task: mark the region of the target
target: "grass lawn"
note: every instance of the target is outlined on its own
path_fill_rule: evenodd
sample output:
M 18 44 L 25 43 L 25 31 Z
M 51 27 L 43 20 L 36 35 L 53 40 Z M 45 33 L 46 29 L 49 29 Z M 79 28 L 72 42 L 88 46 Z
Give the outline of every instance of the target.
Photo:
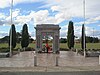
M 100 43 L 87 43 L 87 49 L 100 49 Z M 60 43 L 60 48 L 68 48 L 67 43 Z M 0 43 L 0 48 L 7 47 L 8 47 L 8 44 L 6 43 Z M 74 48 L 81 49 L 81 44 L 79 43 L 77 44 L 75 44 Z M 35 44 L 33 43 L 31 43 L 30 42 L 29 47 L 35 48 Z M 19 44 L 17 44 L 16 48 L 21 48 L 21 45 Z M 50 45 L 51 45 L 51 44 L 50 43 Z
M 86 45 L 87 49 L 100 49 L 100 43 L 87 43 Z M 60 48 L 68 48 L 67 44 L 65 43 L 60 43 Z M 77 49 L 81 49 L 81 45 L 82 44 L 78 43 L 74 45 L 74 48 Z

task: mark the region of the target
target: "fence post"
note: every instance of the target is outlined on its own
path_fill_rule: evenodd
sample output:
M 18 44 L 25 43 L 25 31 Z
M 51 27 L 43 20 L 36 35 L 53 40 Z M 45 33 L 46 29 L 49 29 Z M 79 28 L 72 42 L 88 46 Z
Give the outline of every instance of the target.
M 37 57 L 38 56 L 34 55 L 34 66 L 37 66 Z
M 56 55 L 56 66 L 58 66 L 58 55 Z
M 18 49 L 18 54 L 20 54 L 20 49 Z
M 78 56 L 78 50 L 76 48 L 76 53 Z

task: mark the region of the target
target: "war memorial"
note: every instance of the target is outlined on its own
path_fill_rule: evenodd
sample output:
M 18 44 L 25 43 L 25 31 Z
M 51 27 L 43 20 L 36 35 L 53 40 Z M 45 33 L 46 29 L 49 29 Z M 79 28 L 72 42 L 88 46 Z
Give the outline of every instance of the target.
M 52 47 L 53 45 L 52 49 L 55 54 L 58 50 L 59 52 L 59 41 L 60 29 L 59 25 L 47 24 L 40 24 L 42 25 L 38 25 L 35 27 L 36 31 L 36 52 L 39 51 L 41 51 L 43 47 L 42 44 L 42 40 L 45 36 L 45 41 L 46 40 L 49 38 L 46 38 L 46 37 L 51 36 L 53 37 L 53 43 Z
M 94 46 L 95 45 L 94 43 L 94 39 L 98 39 L 98 46 L 100 43 L 100 37 L 99 39 L 94 37 L 94 33 L 98 36 L 100 36 L 99 32 L 100 16 L 99 11 L 98 13 L 100 3 L 96 0 L 94 1 L 90 0 L 78 0 L 75 2 L 67 0 L 38 0 L 1 0 L 0 3 L 1 3 L 0 8 L 0 38 L 2 34 L 2 37 L 0 43 L 1 46 L 0 51 L 0 75 L 100 75 L 100 47 Z M 92 35 L 92 42 L 93 43 L 90 48 L 86 48 L 86 36 L 85 32 L 91 33 L 90 34 L 90 39 Z M 81 33 L 82 35 L 77 37 L 79 38 L 78 44 L 79 46 L 82 44 L 82 47 L 78 48 L 79 47 L 74 47 L 74 43 L 78 42 L 74 39 L 78 36 L 74 34 L 74 29 L 76 29 L 75 33 Z M 69 34 L 64 34 L 66 42 L 67 43 L 64 43 L 63 49 L 61 48 L 60 39 L 61 35 L 65 32 Z M 16 36 L 16 30 L 21 31 L 20 33 L 19 31 L 19 36 L 20 37 Z M 30 31 L 31 35 L 28 32 L 28 25 L 30 29 Z M 24 24 L 22 30 L 20 30 L 20 29 L 23 23 Z M 31 40 L 31 36 L 33 37 L 34 34 L 35 39 L 32 39 Z M 85 29 L 86 26 L 87 30 L 87 32 Z M 6 36 L 8 31 L 9 34 Z M 66 29 L 70 30 L 72 31 L 66 31 L 68 30 Z M 72 35 L 68 37 L 67 38 L 68 35 Z M 31 44 L 33 46 L 28 46 Z M 92 46 L 93 46 L 95 47 L 93 49 Z M 73 23 L 72 21 L 76 22 Z M 7 41 L 3 40 L 6 39 Z M 17 48 L 15 48 L 16 46 L 17 45 Z M 69 20 L 69 26 L 68 23 Z M 68 28 L 67 27 L 66 28 L 67 24 Z M 82 27 L 82 29 L 79 28 Z M 9 29 L 9 33 L 8 30 L 8 28 Z M 59 33 L 63 32 L 62 33 L 62 34 Z M 30 38 L 31 42 L 30 44 Z M 70 41 L 67 40 L 71 39 L 70 40 Z M 17 43 L 16 42 L 17 39 Z
M 38 75 L 47 73 L 48 75 L 48 72 L 51 72 L 51 74 L 54 74 L 55 71 L 57 75 L 58 73 L 56 72 L 62 72 L 60 73 L 66 72 L 71 75 L 74 75 L 74 73 L 79 74 L 84 74 L 88 75 L 88 74 L 90 75 L 92 73 L 99 74 L 100 68 L 99 58 L 97 57 L 89 57 L 83 58 L 85 57 L 81 55 L 76 52 L 71 51 L 73 50 L 67 51 L 60 51 L 59 45 L 59 41 L 60 29 L 62 29 L 58 26 L 60 25 L 46 24 L 40 24 L 42 25 L 38 25 L 35 27 L 36 31 L 36 47 L 35 51 L 29 51 L 19 52 L 18 54 L 11 56 L 13 57 L 4 58 L 0 58 L 0 71 L 2 75 L 6 75 L 5 74 L 9 75 L 14 74 L 15 71 L 17 75 L 18 74 L 24 74 L 22 73 L 29 74 L 38 74 Z M 43 43 L 42 39 L 48 36 L 52 36 L 53 38 L 52 52 L 50 52 L 46 50 L 46 53 L 42 53 L 43 46 L 42 43 Z M 10 73 L 5 73 L 5 72 L 9 72 Z M 46 40 L 48 39 L 46 38 L 45 38 Z M 46 44 L 48 43 L 47 41 Z M 93 71 L 93 73 L 91 72 Z M 57 53 L 58 52 L 60 53 Z M 95 72 L 96 71 L 98 72 Z

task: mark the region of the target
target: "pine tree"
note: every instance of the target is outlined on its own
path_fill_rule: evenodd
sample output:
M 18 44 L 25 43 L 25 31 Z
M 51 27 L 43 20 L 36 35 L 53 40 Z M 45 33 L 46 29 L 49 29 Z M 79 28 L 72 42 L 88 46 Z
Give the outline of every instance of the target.
M 28 47 L 29 43 L 29 36 L 27 24 L 24 24 L 22 31 L 22 37 L 21 44 L 22 48 L 24 48 Z
M 16 47 L 16 31 L 15 26 L 16 25 L 12 24 L 9 35 L 10 36 L 9 39 L 9 47 L 10 45 L 10 40 L 11 42 L 11 47 L 14 48 Z M 12 33 L 12 34 L 11 35 L 11 33 Z M 13 39 L 10 39 L 11 38 Z
M 81 42 L 81 46 L 83 50 L 84 48 L 84 44 L 85 46 L 86 49 L 86 35 L 85 38 L 85 45 L 84 42 L 84 34 L 85 36 L 84 29 L 84 23 L 82 26 L 82 31 Z
M 67 38 L 67 44 L 69 49 L 73 48 L 74 46 L 74 31 L 73 22 L 71 21 L 69 21 L 68 29 Z

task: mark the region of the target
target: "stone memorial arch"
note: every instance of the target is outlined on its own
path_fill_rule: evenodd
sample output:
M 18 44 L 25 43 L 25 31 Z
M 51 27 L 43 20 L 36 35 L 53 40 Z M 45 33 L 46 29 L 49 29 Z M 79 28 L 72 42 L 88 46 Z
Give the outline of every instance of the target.
M 61 27 L 60 29 L 59 25 L 49 24 L 38 24 L 38 26 L 37 24 L 35 28 L 36 30 L 36 52 L 41 51 L 42 51 L 42 46 L 43 48 L 42 43 L 43 43 L 42 40 L 45 34 L 46 36 L 51 35 L 53 39 L 53 40 L 52 44 L 53 42 L 52 50 L 55 54 L 59 49 L 59 36 Z

